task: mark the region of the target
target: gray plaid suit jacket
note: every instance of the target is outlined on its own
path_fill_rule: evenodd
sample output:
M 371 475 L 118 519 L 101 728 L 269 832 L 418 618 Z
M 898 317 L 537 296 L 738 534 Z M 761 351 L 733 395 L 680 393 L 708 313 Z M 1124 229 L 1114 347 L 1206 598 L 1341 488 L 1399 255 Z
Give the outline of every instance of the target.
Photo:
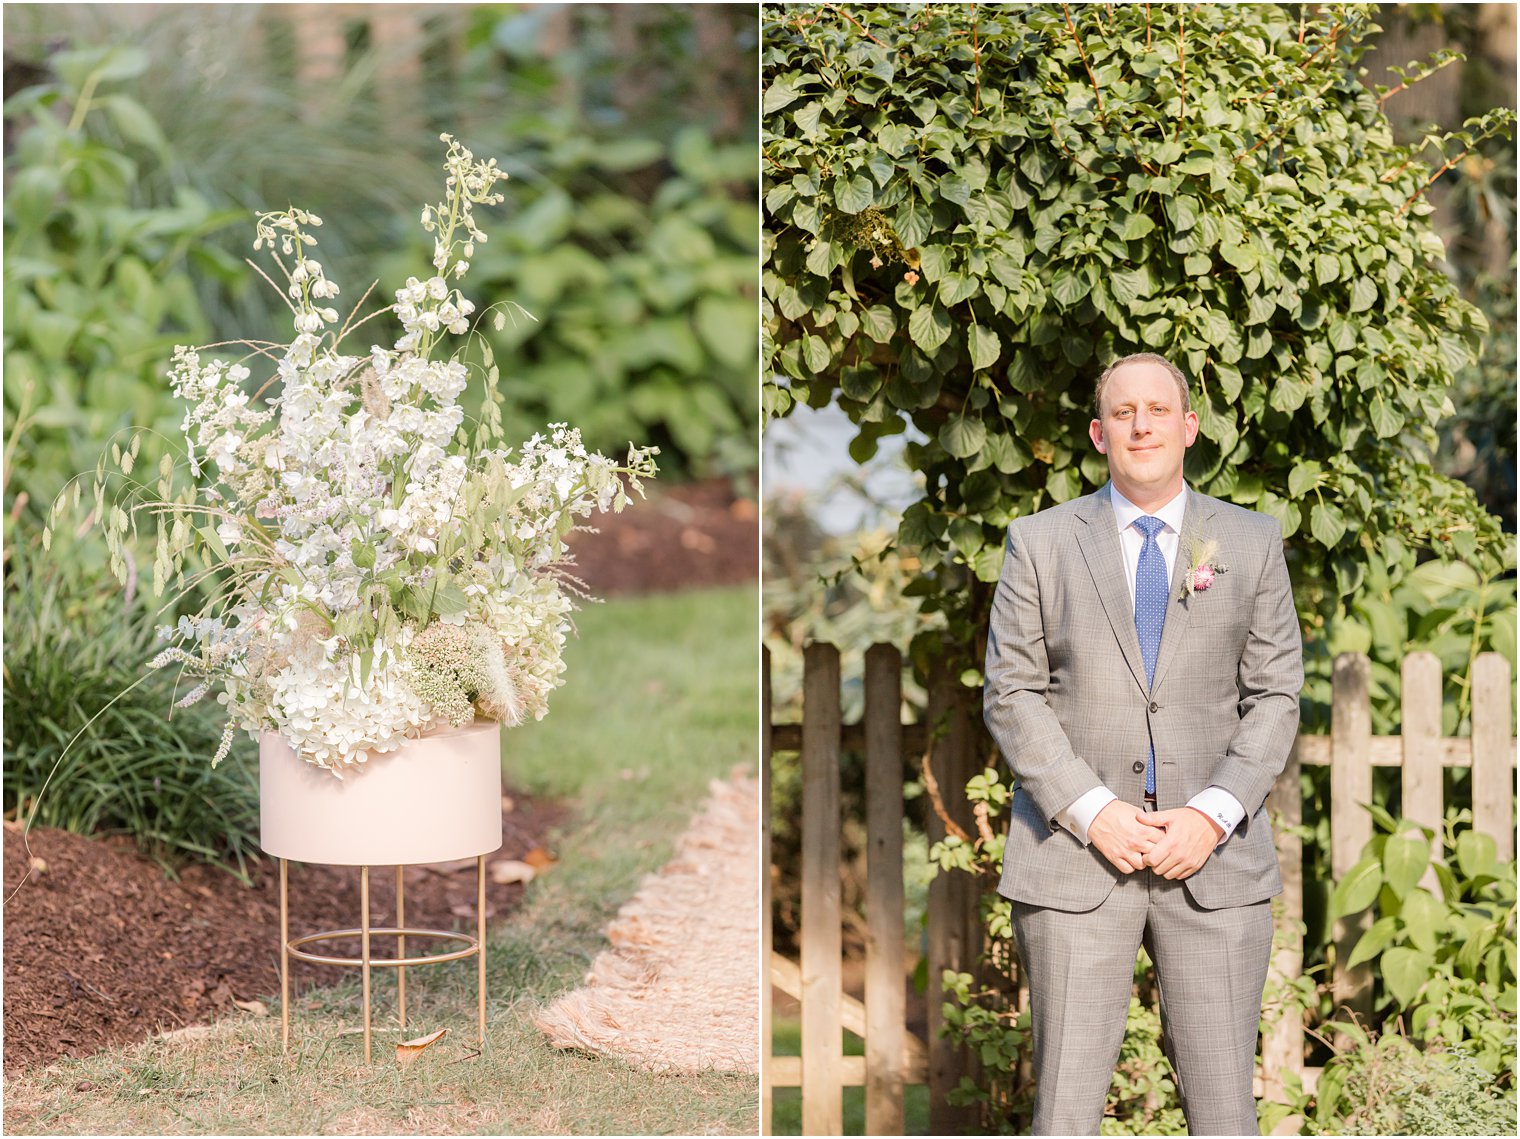
M 1073 912 L 1089 911 L 1104 901 L 1121 874 L 1094 847 L 1085 847 L 1053 817 L 1099 784 L 1138 807 L 1143 801 L 1144 768 L 1150 742 L 1155 741 L 1158 809 L 1176 809 L 1209 784 L 1228 790 L 1245 808 L 1246 818 L 1185 885 L 1196 903 L 1210 910 L 1264 901 L 1283 889 L 1264 801 L 1285 764 L 1297 732 L 1303 675 L 1301 638 L 1277 520 L 1190 490 L 1153 685 L 1147 686 L 1110 494 L 1107 484 L 1099 492 L 1012 522 L 990 621 L 985 669 L 984 718 L 1016 781 L 999 891 L 1012 900 Z M 1209 589 L 1180 600 L 1192 538 L 1217 540 L 1215 562 L 1228 568 Z

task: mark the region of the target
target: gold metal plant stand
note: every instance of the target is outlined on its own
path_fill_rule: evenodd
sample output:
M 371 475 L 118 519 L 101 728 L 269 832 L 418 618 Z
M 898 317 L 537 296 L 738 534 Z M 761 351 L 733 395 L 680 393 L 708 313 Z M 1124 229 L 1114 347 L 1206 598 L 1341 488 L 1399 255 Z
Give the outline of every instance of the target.
M 403 866 L 396 866 L 396 927 L 370 927 L 369 866 L 360 867 L 361 927 L 320 932 L 291 939 L 289 932 L 287 859 L 279 858 L 281 967 L 282 1048 L 288 1053 L 290 1029 L 289 1006 L 289 962 L 291 958 L 317 964 L 360 967 L 362 975 L 363 1026 L 365 1063 L 370 1063 L 372 1051 L 370 983 L 372 967 L 393 967 L 397 969 L 400 1027 L 406 1029 L 406 967 L 476 957 L 478 961 L 478 1041 L 483 1049 L 486 1029 L 485 924 L 485 855 L 477 856 L 477 929 L 475 937 L 458 932 L 405 927 Z M 405 957 L 407 936 L 435 938 L 464 943 L 463 949 L 427 956 Z M 299 947 L 325 941 L 359 936 L 362 950 L 358 958 L 329 956 L 307 952 Z M 396 958 L 374 958 L 371 954 L 371 936 L 394 936 L 397 940 Z

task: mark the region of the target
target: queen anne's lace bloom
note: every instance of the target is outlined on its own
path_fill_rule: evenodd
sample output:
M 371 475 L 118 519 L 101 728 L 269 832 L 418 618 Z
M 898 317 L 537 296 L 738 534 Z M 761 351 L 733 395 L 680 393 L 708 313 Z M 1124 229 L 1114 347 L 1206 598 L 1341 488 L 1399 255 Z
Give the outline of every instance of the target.
M 441 336 L 467 334 L 475 307 L 454 285 L 485 236 L 474 223 L 472 206 L 500 201 L 493 184 L 505 175 L 447 137 L 447 200 L 423 209 L 423 227 L 435 236 L 434 275 L 406 280 L 392 307 L 404 330 L 397 343 L 358 355 L 339 351 L 336 310 L 320 304 L 340 291 L 310 254 L 321 219 L 297 209 L 260 216 L 254 249 L 268 248 L 287 281 L 296 335 L 274 358 L 273 396 L 259 406 L 245 391 L 249 368 L 180 347 L 169 374 L 176 394 L 190 405 L 182 425 L 199 500 L 177 501 L 161 516 L 157 579 L 184 572 L 185 554 L 198 545 L 233 569 L 233 591 L 217 611 L 159 630 L 172 644 L 153 661 L 159 667 L 176 664 L 196 680 L 182 702 L 197 700 L 215 684 L 234 724 L 250 731 L 276 730 L 308 761 L 339 774 L 429 729 L 483 715 L 510 724 L 545 715 L 549 694 L 561 683 L 571 604 L 551 568 L 565 556 L 564 537 L 576 518 L 621 506 L 654 470 L 654 449 L 631 448 L 625 466 L 586 449 L 577 430 L 556 423 L 518 448 L 457 445 L 470 369 L 458 358 L 430 358 Z M 499 427 L 493 396 L 482 422 Z

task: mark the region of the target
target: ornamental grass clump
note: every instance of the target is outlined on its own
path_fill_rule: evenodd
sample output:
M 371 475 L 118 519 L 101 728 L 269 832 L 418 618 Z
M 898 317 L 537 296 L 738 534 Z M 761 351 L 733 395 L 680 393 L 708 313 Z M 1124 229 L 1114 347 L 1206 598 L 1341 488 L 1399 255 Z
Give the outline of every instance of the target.
M 129 545 L 145 515 L 154 524 L 154 589 L 183 591 L 212 580 L 217 594 L 200 612 L 158 632 L 169 644 L 151 664 L 178 667 L 190 686 L 178 704 L 191 705 L 214 692 L 230 716 L 212 764 L 225 756 L 236 729 L 277 731 L 304 760 L 339 775 L 433 728 L 458 727 L 478 716 L 512 724 L 543 717 L 564 670 L 561 655 L 573 606 L 557 568 L 565 559 L 565 537 L 579 516 L 622 508 L 655 472 L 655 449 L 631 446 L 624 466 L 585 448 L 577 429 L 556 423 L 515 449 L 504 447 L 496 370 L 487 345 L 480 341 L 486 400 L 471 431 L 458 401 L 471 375 L 462 347 L 443 355 L 445 338 L 469 335 L 475 307 L 457 287 L 484 235 L 472 208 L 501 201 L 493 186 L 504 174 L 447 136 L 445 198 L 421 211 L 423 229 L 434 236 L 433 275 L 408 279 L 391 308 L 404 332 L 392 345 L 349 354 L 341 347 L 369 317 L 339 324 L 338 289 L 312 254 L 321 219 L 297 208 L 258 216 L 254 249 L 266 251 L 284 281 L 296 335 L 287 345 L 243 342 L 249 353 L 237 360 L 179 347 L 169 374 L 176 395 L 187 401 L 184 464 L 162 461 L 156 488 L 131 477 L 138 441 L 97 467 L 93 493 L 118 578 L 127 574 Z M 250 391 L 254 365 L 271 374 Z

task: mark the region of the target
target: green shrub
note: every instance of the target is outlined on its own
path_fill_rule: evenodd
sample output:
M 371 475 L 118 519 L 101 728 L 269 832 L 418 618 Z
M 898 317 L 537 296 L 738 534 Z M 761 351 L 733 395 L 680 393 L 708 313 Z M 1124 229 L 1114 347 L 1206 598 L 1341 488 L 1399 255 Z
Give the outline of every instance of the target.
M 247 863 L 257 850 L 258 792 L 256 768 L 247 738 L 236 741 L 231 755 L 214 770 L 208 762 L 220 743 L 225 716 L 215 704 L 175 710 L 171 705 L 180 696 L 173 670 L 142 671 L 155 649 L 155 609 L 145 588 L 130 589 L 124 597 L 104 567 L 104 554 L 93 547 L 55 550 L 45 562 L 23 540 L 11 547 L 5 592 L 4 807 L 7 817 L 84 834 L 129 833 L 146 853 L 168 868 L 187 856 L 202 859 L 246 878 Z
M 1429 1045 L 1461 1047 L 1491 1075 L 1505 1075 L 1512 1086 L 1515 1068 L 1516 1000 L 1516 861 L 1498 861 L 1495 838 L 1469 829 L 1457 831 L 1458 816 L 1447 817 L 1444 840 L 1451 857 L 1431 862 L 1430 830 L 1373 809 L 1379 830 L 1364 848 L 1362 859 L 1337 883 L 1331 899 L 1331 917 L 1350 916 L 1372 908 L 1377 918 L 1357 943 L 1346 963 L 1348 969 L 1364 962 L 1375 962 L 1380 1015 Z M 1430 868 L 1439 886 L 1439 896 L 1419 884 Z
M 1466 487 L 1433 471 L 1430 461 L 1455 371 L 1474 358 L 1486 324 L 1443 271 L 1444 247 L 1427 220 L 1433 167 L 1511 130 L 1512 112 L 1497 111 L 1414 147 L 1399 146 L 1357 66 L 1377 28 L 1366 5 L 1289 11 L 1274 5 L 971 5 L 867 6 L 854 13 L 766 8 L 762 119 L 767 245 L 763 280 L 768 414 L 836 402 L 857 424 L 856 459 L 911 422 L 927 439 L 907 446 L 911 464 L 926 475 L 925 495 L 904 513 L 898 540 L 926 552 L 927 605 L 945 607 L 965 657 L 974 658 L 1010 520 L 1095 489 L 1107 470 L 1086 436 L 1093 379 L 1105 364 L 1126 352 L 1147 349 L 1171 355 L 1191 378 L 1201 427 L 1186 473 L 1199 490 L 1276 516 L 1289 540 L 1300 612 L 1327 616 L 1380 565 L 1395 584 L 1422 552 L 1498 565 L 1499 527 Z
M 1302 1135 L 1443 1135 L 1500 1136 L 1514 1134 L 1516 1111 L 1514 1085 L 1497 1085 L 1488 1071 L 1463 1050 L 1420 1049 L 1398 1034 L 1375 1035 L 1350 1025 L 1335 1025 L 1341 1040 L 1335 1056 L 1325 1065 L 1313 1094 L 1305 1091 L 1297 1074 L 1286 1074 L 1287 1102 L 1262 1104 L 1262 1131 L 1267 1133 L 1289 1114 L 1303 1117 Z
M 478 248 L 470 266 L 476 296 L 509 301 L 523 310 L 500 331 L 486 331 L 501 369 L 500 391 L 508 398 L 508 414 L 530 424 L 568 420 L 580 428 L 590 447 L 625 449 L 630 438 L 650 440 L 684 473 L 703 475 L 752 471 L 756 463 L 755 424 L 757 418 L 755 258 L 754 153 L 750 142 L 717 144 L 690 128 L 666 144 L 645 136 L 599 142 L 580 135 L 503 138 L 510 174 L 489 243 Z M 640 173 L 657 175 L 652 192 L 636 193 Z M 404 269 L 382 275 L 387 290 L 404 284 Z M 419 247 L 407 254 L 409 265 L 431 253 Z
M 27 492 L 35 518 L 72 474 L 94 466 L 112 434 L 133 423 L 156 430 L 144 437 L 143 463 L 156 466 L 167 439 L 178 435 L 179 421 L 160 371 L 176 343 L 204 341 L 210 333 L 188 273 L 199 239 L 239 216 L 215 210 L 200 196 L 186 191 L 173 206 L 141 207 L 134 186 L 148 168 L 164 161 L 157 126 L 141 105 L 121 90 L 149 64 L 145 56 L 129 49 L 102 49 L 55 54 L 58 82 L 28 88 L 5 104 L 6 133 L 15 132 L 15 149 L 6 162 L 4 275 L 5 433 L 10 440 L 20 419 L 28 445 L 7 451 L 8 492 Z
M 1471 673 L 1479 652 L 1499 652 L 1510 662 L 1513 683 L 1516 663 L 1516 594 L 1514 537 L 1506 534 L 1495 569 L 1462 561 L 1422 563 L 1395 584 L 1379 566 L 1370 567 L 1366 586 L 1321 629 L 1321 635 L 1307 638 L 1305 660 L 1306 682 L 1302 700 L 1303 732 L 1329 732 L 1334 658 L 1342 652 L 1361 652 L 1370 658 L 1369 687 L 1374 734 L 1398 734 L 1402 718 L 1401 665 L 1406 654 L 1427 650 L 1439 657 L 1444 677 L 1442 735 L 1462 737 L 1471 733 Z

